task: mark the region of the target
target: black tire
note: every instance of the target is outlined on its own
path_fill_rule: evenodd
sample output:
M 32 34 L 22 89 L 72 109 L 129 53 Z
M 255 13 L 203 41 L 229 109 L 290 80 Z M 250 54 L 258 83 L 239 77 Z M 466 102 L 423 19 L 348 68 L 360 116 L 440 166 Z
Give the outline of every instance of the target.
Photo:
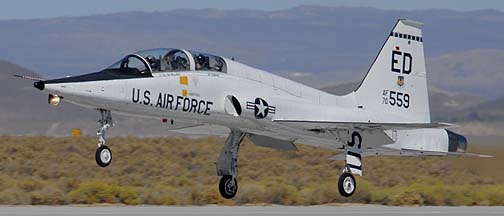
M 238 184 L 235 178 L 234 178 L 230 175 L 223 175 L 221 179 L 219 185 L 219 191 L 222 197 L 226 199 L 230 199 L 234 198 L 237 193 L 238 189 Z
M 357 185 L 354 177 L 351 173 L 345 172 L 339 177 L 338 186 L 339 193 L 344 197 L 350 197 L 355 191 L 357 187 Z
M 107 146 L 103 145 L 96 150 L 95 157 L 96 163 L 101 167 L 107 167 L 112 161 L 112 152 Z

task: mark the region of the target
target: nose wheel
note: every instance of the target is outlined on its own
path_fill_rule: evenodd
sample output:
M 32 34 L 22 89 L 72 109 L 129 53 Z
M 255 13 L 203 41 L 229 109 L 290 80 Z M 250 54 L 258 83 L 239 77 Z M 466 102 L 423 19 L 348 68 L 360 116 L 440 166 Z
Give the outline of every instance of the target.
M 101 167 L 107 167 L 112 161 L 112 153 L 110 149 L 107 146 L 103 145 L 104 146 L 100 146 L 96 151 L 95 156 L 96 163 Z
M 109 128 L 114 126 L 114 124 L 112 120 L 111 113 L 109 110 L 99 109 L 101 116 L 100 120 L 98 121 L 100 124 L 97 134 L 99 136 L 99 140 L 98 147 L 95 153 L 95 159 L 98 166 L 103 167 L 107 167 L 112 161 L 112 153 L 109 147 L 107 147 L 106 142 L 106 130 Z

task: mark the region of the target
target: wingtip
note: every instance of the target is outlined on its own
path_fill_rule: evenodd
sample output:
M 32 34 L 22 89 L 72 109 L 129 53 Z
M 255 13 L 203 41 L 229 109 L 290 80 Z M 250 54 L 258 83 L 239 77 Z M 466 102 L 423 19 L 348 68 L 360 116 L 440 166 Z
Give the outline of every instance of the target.
M 442 122 L 438 122 L 440 123 L 436 123 L 439 124 L 441 127 L 446 128 L 457 128 L 461 126 L 455 124 Z

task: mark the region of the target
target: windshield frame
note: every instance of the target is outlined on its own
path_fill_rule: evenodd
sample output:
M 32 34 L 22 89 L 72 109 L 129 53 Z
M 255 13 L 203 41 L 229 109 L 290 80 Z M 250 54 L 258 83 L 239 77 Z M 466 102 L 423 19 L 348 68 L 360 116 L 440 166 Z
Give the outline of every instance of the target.
M 128 68 L 130 69 L 134 69 L 138 70 L 138 73 L 143 75 L 146 74 L 152 74 L 152 69 L 150 65 L 148 64 L 147 60 L 140 55 L 133 53 L 135 54 L 130 54 L 126 56 L 120 60 L 108 67 L 106 70 L 110 70 L 110 69 L 114 70 L 115 69 L 119 69 L 119 70 Z M 129 68 L 131 67 L 124 67 L 124 66 L 128 60 L 129 61 L 130 58 L 135 58 L 139 60 L 143 65 L 146 68 L 143 70 L 141 70 L 135 67 Z

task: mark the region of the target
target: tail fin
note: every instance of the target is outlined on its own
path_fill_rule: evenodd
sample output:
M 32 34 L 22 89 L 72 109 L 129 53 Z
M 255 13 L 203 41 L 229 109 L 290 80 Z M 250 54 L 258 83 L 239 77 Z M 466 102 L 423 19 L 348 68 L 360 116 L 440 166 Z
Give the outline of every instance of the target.
M 377 122 L 430 123 L 430 114 L 428 98 L 426 73 L 422 33 L 421 28 L 423 24 L 415 21 L 407 20 L 399 20 L 396 24 L 361 84 L 354 93 L 356 97 L 359 107 L 371 111 L 369 112 L 375 115 L 371 118 Z

